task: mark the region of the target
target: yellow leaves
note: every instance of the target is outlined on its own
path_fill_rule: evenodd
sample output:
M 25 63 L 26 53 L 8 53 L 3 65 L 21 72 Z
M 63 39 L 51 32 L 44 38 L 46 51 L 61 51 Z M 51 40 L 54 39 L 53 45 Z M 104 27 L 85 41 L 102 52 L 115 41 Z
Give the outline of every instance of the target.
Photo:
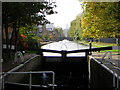
M 116 14 L 118 11 L 119 10 L 116 3 L 106 3 L 98 2 L 100 3 L 94 2 L 86 2 L 86 6 L 85 4 L 86 8 L 84 10 L 84 17 L 81 18 L 81 26 L 83 30 L 83 37 L 91 37 L 95 38 L 108 37 L 114 37 L 118 36 L 118 31 L 117 31 L 120 26 L 119 27 L 120 21 L 119 23 L 117 16 L 118 18 L 118 14 Z
M 85 20 L 83 16 L 81 19 L 81 27 L 84 28 L 85 26 Z

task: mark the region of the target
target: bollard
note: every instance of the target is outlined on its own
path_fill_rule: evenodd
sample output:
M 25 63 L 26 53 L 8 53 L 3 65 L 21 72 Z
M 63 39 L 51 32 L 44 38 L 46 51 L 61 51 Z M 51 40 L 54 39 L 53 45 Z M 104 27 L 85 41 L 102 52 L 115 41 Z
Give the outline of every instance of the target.
M 16 53 L 15 51 L 14 60 L 14 64 L 17 63 L 23 63 L 24 61 L 24 57 L 22 53 L 23 52 L 18 51 Z M 18 59 L 18 58 L 20 58 L 19 62 Z

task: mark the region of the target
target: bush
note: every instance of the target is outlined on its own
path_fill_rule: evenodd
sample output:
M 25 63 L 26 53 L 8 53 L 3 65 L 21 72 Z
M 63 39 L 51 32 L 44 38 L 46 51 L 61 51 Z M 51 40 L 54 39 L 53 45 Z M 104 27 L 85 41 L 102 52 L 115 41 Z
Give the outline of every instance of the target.
M 30 48 L 34 49 L 38 48 L 38 45 L 37 40 L 33 39 L 29 39 L 28 42 L 28 48 Z

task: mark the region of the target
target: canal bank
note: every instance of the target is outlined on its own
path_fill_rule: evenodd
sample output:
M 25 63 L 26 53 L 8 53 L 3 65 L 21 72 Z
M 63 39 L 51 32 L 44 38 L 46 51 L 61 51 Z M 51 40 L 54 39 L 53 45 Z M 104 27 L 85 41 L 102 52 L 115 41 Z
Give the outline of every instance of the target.
M 36 69 L 32 70 L 31 72 L 31 69 L 33 69 L 32 66 L 36 66 L 36 65 L 32 63 L 36 61 L 36 60 L 32 59 L 25 62 L 29 62 L 26 67 L 26 64 L 24 63 L 19 65 L 19 67 L 16 67 L 16 70 L 12 70 L 11 72 L 7 72 L 7 74 L 13 74 L 11 75 L 9 75 L 4 78 L 5 82 L 5 90 L 9 90 L 11 88 L 7 88 L 7 87 L 11 87 L 12 90 L 13 89 L 12 87 L 16 88 L 20 86 L 21 88 L 19 89 L 27 87 L 28 89 L 31 87 L 32 87 L 32 90 L 36 90 L 37 89 L 33 89 L 33 85 L 35 80 L 36 85 L 43 90 L 47 89 L 48 90 L 52 87 L 50 85 L 53 83 L 49 83 L 47 87 L 46 88 L 42 85 L 44 85 L 41 80 L 42 76 L 42 74 L 40 75 L 39 73 L 35 78 L 34 75 L 35 73 L 44 71 L 43 75 L 48 76 L 50 75 L 45 74 L 49 71 L 51 71 L 55 73 L 55 78 L 54 76 L 55 82 L 55 90 L 66 90 L 70 89 L 79 90 L 82 88 L 84 88 L 88 89 L 88 66 L 85 53 L 79 54 L 76 55 L 74 52 L 74 55 L 72 54 L 67 55 L 66 51 L 63 49 L 68 49 L 69 46 L 72 45 L 71 49 L 72 49 L 71 51 L 75 49 L 80 49 L 78 43 L 77 45 L 73 42 L 64 40 L 67 42 L 67 44 L 65 43 L 60 42 L 61 46 L 59 47 L 60 51 L 59 52 L 60 56 L 56 56 L 56 54 L 52 55 L 50 53 L 47 53 L 47 55 L 44 53 L 45 51 L 41 49 L 37 50 L 40 52 L 38 53 L 40 57 L 37 61 L 37 64 L 40 64 L 37 69 L 37 71 L 35 71 Z M 53 45 L 48 45 L 49 47 L 53 47 Z M 28 74 L 27 76 L 21 74 Z M 21 79 L 23 78 L 22 82 L 21 83 Z M 16 75 L 13 75 L 14 73 Z M 38 81 L 39 83 L 36 82 Z M 49 50 L 47 51 L 49 52 Z M 75 54 L 75 58 L 74 56 Z M 32 78 L 31 76 L 32 74 Z M 37 88 L 36 86 L 35 88 Z M 68 45 L 68 48 L 67 46 Z M 53 52 L 54 54 L 54 51 Z M 83 56 L 80 56 L 81 55 Z M 32 79 L 33 78 L 35 79 Z M 8 81 L 10 82 L 7 82 Z
M 48 83 L 48 86 L 45 85 L 45 88 L 43 82 L 42 83 L 42 78 L 43 74 L 42 74 L 36 73 L 39 72 L 40 72 L 44 71 L 45 75 L 50 78 L 47 81 L 51 80 L 51 75 L 46 73 L 49 71 L 49 72 L 51 71 L 55 73 L 55 78 L 54 76 L 55 82 L 55 90 L 73 90 L 79 90 L 84 88 L 88 89 L 88 69 L 87 64 L 88 66 L 86 59 L 83 57 L 70 57 L 63 60 L 63 58 L 59 57 L 50 57 L 46 56 L 48 57 L 43 57 L 42 60 L 44 60 L 44 65 L 40 62 L 42 64 L 37 67 L 37 71 L 35 69 L 31 71 L 30 69 L 33 65 L 33 62 L 37 61 L 34 59 L 31 60 L 27 66 L 21 66 L 16 70 L 12 70 L 12 72 L 8 72 L 9 75 L 4 78 L 5 82 L 5 86 L 4 90 L 9 90 L 14 88 L 15 89 L 20 90 L 22 89 L 29 90 L 29 85 L 31 85 L 32 89 L 32 90 L 36 90 L 39 86 L 39 90 L 41 87 L 41 90 L 54 90 L 50 87 L 52 86 L 52 81 Z M 41 61 L 41 59 L 40 57 L 38 61 L 38 62 Z M 32 79 L 30 79 L 30 77 L 32 74 Z M 19 88 L 19 89 L 16 88 L 20 87 Z
M 68 43 L 68 44 L 60 42 L 61 46 L 58 47 L 58 43 L 57 45 L 57 49 L 60 49 L 58 50 L 51 50 L 48 48 L 53 47 L 55 48 L 56 47 L 52 44 L 53 45 L 47 45 L 47 49 L 43 48 L 44 49 L 38 49 L 38 54 L 39 58 L 36 60 L 33 59 L 26 61 L 31 63 L 27 65 L 28 70 L 24 69 L 26 71 L 19 71 L 20 68 L 11 72 L 12 74 L 15 73 L 19 79 L 20 77 L 20 76 L 16 74 L 28 74 L 28 76 L 24 78 L 25 83 L 21 82 L 15 83 L 5 83 L 6 87 L 15 85 L 15 87 L 13 88 L 22 87 L 19 89 L 23 88 L 26 90 L 36 90 L 37 88 L 43 90 L 76 90 L 87 89 L 87 90 L 95 88 L 97 89 L 102 88 L 112 89 L 113 90 L 114 88 L 117 89 L 119 88 L 119 79 L 118 74 L 114 73 L 112 70 L 112 68 L 108 69 L 108 67 L 110 64 L 102 62 L 100 62 L 101 60 L 101 58 L 97 60 L 96 59 L 94 54 L 90 55 L 89 51 L 94 51 L 107 50 L 111 49 L 111 47 L 99 48 L 91 48 L 93 49 L 85 48 L 87 49 L 83 48 L 82 49 L 78 48 L 78 46 L 82 46 L 72 42 L 71 44 L 69 41 L 64 41 Z M 37 61 L 36 64 L 41 64 L 36 68 L 38 69 L 30 70 L 34 68 L 31 66 L 37 66 L 31 62 L 33 62 Z M 75 50 L 69 50 L 70 45 L 75 45 L 70 47 L 74 47 Z M 23 66 L 27 64 L 21 64 L 23 65 L 22 68 L 23 68 L 25 67 Z M 4 90 L 9 90 L 9 88 L 7 88 Z M 52 77 L 50 74 L 47 73 L 52 73 Z M 103 55 L 100 56 L 104 56 L 105 52 Z M 10 78 L 14 78 L 13 76 Z M 96 54 L 99 56 L 101 55 Z M 57 44 L 55 43 L 54 43 L 55 45 Z M 82 55 L 80 54 L 81 52 L 82 54 Z M 13 80 L 10 81 L 13 82 Z M 104 83 L 101 82 L 104 81 Z M 27 89 L 24 88 L 28 87 L 27 88 Z M 12 87 L 10 88 L 13 89 Z M 76 50 L 75 48 L 76 46 Z M 34 75 L 35 73 L 35 77 Z

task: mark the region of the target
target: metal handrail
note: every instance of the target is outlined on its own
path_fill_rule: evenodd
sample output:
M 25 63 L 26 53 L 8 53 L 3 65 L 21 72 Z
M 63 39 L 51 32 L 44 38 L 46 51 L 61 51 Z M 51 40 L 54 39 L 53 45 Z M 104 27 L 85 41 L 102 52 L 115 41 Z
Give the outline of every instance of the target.
M 120 77 L 117 75 L 118 74 L 113 71 L 112 72 L 113 76 L 113 88 L 119 88 L 119 79 Z M 110 51 L 108 51 L 103 55 L 102 60 L 104 60 L 104 58 L 108 55 L 106 54 L 110 53 L 108 56 L 109 61 L 111 58 L 112 60 L 112 52 Z M 103 63 L 106 64 L 114 64 L 111 62 L 109 63 Z M 115 69 L 119 69 L 120 71 L 119 67 L 114 67 Z M 106 66 L 105 67 L 108 69 Z M 117 77 L 117 81 L 116 79 Z M 110 70 L 109 69 L 109 71 L 110 71 Z
M 55 73 L 52 71 L 37 71 L 33 72 L 3 72 L 3 87 L 2 85 L 3 89 L 4 90 L 4 85 L 5 81 L 4 80 L 5 76 L 7 76 L 9 74 L 30 74 L 29 80 L 29 84 L 26 85 L 29 85 L 29 90 L 31 90 L 32 85 L 33 87 L 32 82 L 32 74 L 34 74 L 38 73 L 36 74 L 41 73 L 52 73 L 52 90 L 54 90 L 55 82 Z M 20 83 L 15 83 L 18 84 Z
M 61 51 L 63 44 L 66 48 L 67 51 L 68 49 L 66 44 L 61 42 L 62 44 L 60 49 Z M 51 46 L 49 43 L 49 50 Z
M 111 51 L 107 51 L 107 53 L 106 51 L 102 58 L 103 61 L 104 59 L 107 55 L 109 52 L 110 54 L 108 57 L 108 59 L 112 59 L 112 52 Z
M 62 50 L 63 44 L 66 48 L 66 50 L 68 50 L 67 45 L 64 43 L 62 43 L 60 50 Z

